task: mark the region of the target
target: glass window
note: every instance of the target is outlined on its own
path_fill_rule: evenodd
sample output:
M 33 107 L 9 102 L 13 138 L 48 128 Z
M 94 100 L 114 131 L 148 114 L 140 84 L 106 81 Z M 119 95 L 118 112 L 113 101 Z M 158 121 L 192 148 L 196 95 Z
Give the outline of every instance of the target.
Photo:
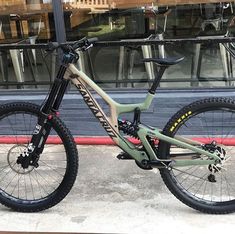
M 209 3 L 185 4 L 171 5 L 171 0 L 168 5 L 164 5 L 169 1 L 158 1 L 159 6 L 155 6 L 151 4 L 145 5 L 150 1 L 138 1 L 138 7 L 134 7 L 131 1 L 113 1 L 115 8 L 110 9 L 110 5 L 100 9 L 98 5 L 108 1 L 89 1 L 94 4 L 89 6 L 88 1 L 71 1 L 64 4 L 67 35 L 67 40 L 76 40 L 83 37 L 97 37 L 101 40 L 110 40 L 143 39 L 147 38 L 152 35 L 160 39 L 205 38 L 216 39 L 234 35 L 234 3 Z M 188 43 L 180 44 L 157 46 L 144 46 L 107 47 L 93 48 L 89 54 L 83 55 L 86 61 L 85 72 L 91 75 L 95 81 L 108 88 L 123 87 L 135 87 L 137 88 L 148 87 L 148 82 L 154 78 L 154 73 L 158 68 L 153 64 L 141 64 L 141 59 L 148 57 L 159 57 L 184 56 L 185 60 L 180 64 L 170 67 L 166 72 L 160 86 L 163 87 L 181 88 L 190 87 L 211 87 L 215 86 L 222 87 L 233 84 L 233 58 L 222 44 L 202 43 L 196 44 Z M 232 44 L 227 45 L 232 51 L 235 47 Z
M 151 36 L 159 39 L 202 38 L 218 39 L 227 36 L 234 36 L 235 23 L 233 2 L 223 3 L 207 3 L 185 4 L 189 1 L 168 1 L 158 0 L 158 7 L 150 1 L 98 0 L 64 0 L 63 4 L 66 35 L 68 41 L 72 41 L 87 37 L 97 37 L 101 40 L 113 41 L 114 40 L 145 39 Z M 80 60 L 78 64 L 93 80 L 105 88 L 147 88 L 158 68 L 153 63 L 145 64 L 141 63 L 142 58 L 155 57 L 161 58 L 175 56 L 184 56 L 185 60 L 179 64 L 167 69 L 160 85 L 163 88 L 208 87 L 225 87 L 234 85 L 233 76 L 234 63 L 230 52 L 235 51 L 234 43 L 225 44 L 203 43 L 193 44 L 188 42 L 175 44 L 143 46 L 95 47 L 89 51 L 80 54 Z M 35 43 L 55 41 L 56 37 L 53 10 L 51 0 L 0 0 L 0 43 Z M 56 60 L 56 53 L 46 56 L 43 50 L 0 50 L 0 88 L 48 89 L 54 78 L 57 69 Z
M 52 7 L 51 3 L 45 1 L 35 0 L 18 0 L 6 1 L 2 0 L 0 3 L 0 43 L 9 44 L 13 43 L 24 44 L 34 44 L 40 42 L 45 42 L 55 39 L 54 35 Z M 35 89 L 48 88 L 51 82 L 55 70 L 50 62 L 55 60 L 50 54 L 45 62 L 43 51 L 32 49 L 21 49 L 17 50 L 0 50 L 0 84 L 1 88 L 9 88 L 16 89 L 14 88 Z

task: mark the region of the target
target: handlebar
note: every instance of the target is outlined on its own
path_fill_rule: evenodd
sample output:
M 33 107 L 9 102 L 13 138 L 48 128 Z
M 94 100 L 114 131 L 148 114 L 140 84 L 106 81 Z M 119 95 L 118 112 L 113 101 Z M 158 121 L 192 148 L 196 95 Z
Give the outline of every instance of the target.
M 73 51 L 77 50 L 75 49 L 79 49 L 83 51 L 84 51 L 88 49 L 93 46 L 94 43 L 98 41 L 98 38 L 96 37 L 92 38 L 88 38 L 90 39 L 84 38 L 78 41 L 65 43 L 51 42 L 48 43 L 48 48 L 46 50 L 47 52 L 51 52 L 59 48 L 60 48 L 66 53 Z

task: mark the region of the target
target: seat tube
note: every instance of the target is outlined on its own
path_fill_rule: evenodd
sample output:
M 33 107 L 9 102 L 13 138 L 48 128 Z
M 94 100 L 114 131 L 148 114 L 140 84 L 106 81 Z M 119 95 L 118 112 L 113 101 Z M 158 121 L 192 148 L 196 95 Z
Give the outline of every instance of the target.
M 155 94 L 157 87 L 158 87 L 162 77 L 165 71 L 168 66 L 160 66 L 160 68 L 156 75 L 155 74 L 155 78 L 151 87 L 148 92 L 152 94 Z

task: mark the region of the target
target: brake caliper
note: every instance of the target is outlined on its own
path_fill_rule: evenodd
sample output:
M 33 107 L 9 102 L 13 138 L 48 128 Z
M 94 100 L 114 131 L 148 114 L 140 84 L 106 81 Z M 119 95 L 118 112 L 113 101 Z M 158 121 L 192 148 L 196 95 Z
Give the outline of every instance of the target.
M 26 169 L 27 168 L 30 166 L 38 167 L 39 166 L 37 162 L 38 161 L 37 159 L 38 157 L 33 154 L 34 148 L 34 146 L 30 143 L 27 148 L 23 153 L 24 154 L 20 154 L 20 155 L 17 159 L 17 164 L 21 164 L 22 168 Z

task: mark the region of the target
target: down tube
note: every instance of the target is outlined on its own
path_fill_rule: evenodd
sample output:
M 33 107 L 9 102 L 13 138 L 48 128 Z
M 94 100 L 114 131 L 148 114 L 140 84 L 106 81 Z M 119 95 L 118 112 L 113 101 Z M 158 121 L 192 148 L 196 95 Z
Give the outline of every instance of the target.
M 130 112 L 134 110 L 137 107 L 141 106 L 141 108 L 145 108 L 149 106 L 153 97 L 147 97 L 143 103 L 135 104 L 120 104 L 116 102 L 110 97 L 87 76 L 82 72 L 78 71 L 75 66 L 71 66 L 72 75 L 68 75 L 67 79 L 71 79 L 73 83 L 79 90 L 84 100 L 94 115 L 99 121 L 108 134 L 120 148 L 129 153 L 134 158 L 138 161 L 140 161 L 144 159 L 148 159 L 146 153 L 141 151 L 137 150 L 134 145 L 124 138 L 119 134 L 118 123 L 117 121 L 119 113 Z M 92 89 L 96 91 L 109 106 L 111 115 L 112 116 L 108 117 L 106 115 L 89 90 L 87 86 L 91 87 Z

